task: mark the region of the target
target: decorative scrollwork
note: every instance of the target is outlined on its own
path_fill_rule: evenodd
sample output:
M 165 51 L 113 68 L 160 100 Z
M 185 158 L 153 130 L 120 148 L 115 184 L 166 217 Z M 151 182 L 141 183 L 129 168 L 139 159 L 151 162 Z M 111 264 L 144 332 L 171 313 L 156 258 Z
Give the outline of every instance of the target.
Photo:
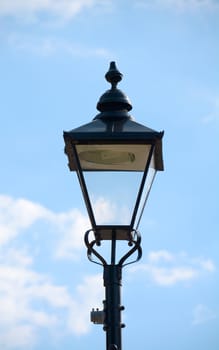
M 128 242 L 128 246 L 131 247 L 125 255 L 121 257 L 118 263 L 118 266 L 123 267 L 136 262 L 140 260 L 142 256 L 141 240 L 141 236 L 139 232 L 133 229 L 132 233 L 131 238 Z M 87 253 L 88 259 L 92 262 L 97 264 L 103 266 L 107 265 L 107 262 L 102 255 L 98 252 L 96 248 L 94 248 L 96 245 L 97 249 L 101 244 L 101 242 L 94 237 L 96 236 L 92 234 L 93 238 L 89 239 L 90 234 L 93 233 L 93 229 L 89 229 L 85 234 L 84 238 L 85 244 L 87 248 Z M 126 262 L 130 256 L 132 256 L 136 251 L 137 253 L 137 257 L 133 260 Z M 98 260 L 98 261 L 94 258 L 95 256 Z

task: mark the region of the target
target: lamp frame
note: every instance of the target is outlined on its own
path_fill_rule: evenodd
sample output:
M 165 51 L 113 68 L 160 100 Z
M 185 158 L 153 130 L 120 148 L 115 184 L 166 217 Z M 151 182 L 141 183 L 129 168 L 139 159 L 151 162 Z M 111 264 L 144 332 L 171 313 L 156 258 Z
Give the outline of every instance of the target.
M 115 231 L 116 233 L 116 239 L 124 239 L 131 240 L 131 233 L 134 228 L 135 221 L 142 195 L 142 194 L 147 176 L 148 171 L 153 153 L 154 149 L 154 144 L 151 144 L 149 154 L 142 177 L 135 204 L 130 223 L 126 225 L 98 225 L 95 218 L 90 199 L 86 183 L 83 172 L 78 155 L 75 144 L 72 143 L 72 149 L 76 167 L 76 171 L 82 192 L 84 200 L 90 220 L 93 231 L 94 230 L 97 240 L 112 239 L 112 232 Z M 104 140 L 99 140 L 99 142 L 102 146 L 104 144 Z M 123 144 L 128 144 L 128 141 L 120 143 Z M 105 232 L 105 234 L 102 233 Z

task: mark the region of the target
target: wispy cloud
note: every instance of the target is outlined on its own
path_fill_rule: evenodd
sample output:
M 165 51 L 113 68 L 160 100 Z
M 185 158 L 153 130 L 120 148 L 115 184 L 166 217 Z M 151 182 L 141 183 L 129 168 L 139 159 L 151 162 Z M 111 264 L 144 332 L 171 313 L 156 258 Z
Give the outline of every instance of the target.
M 46 16 L 53 17 L 54 19 L 65 20 L 69 20 L 81 12 L 85 10 L 98 9 L 102 9 L 109 8 L 111 1 L 109 0 L 46 0 L 8 0 L 6 1 L 0 1 L 0 16 L 6 16 L 18 18 L 28 21 L 35 21 L 40 19 Z
M 207 10 L 214 10 L 219 9 L 219 5 L 217 1 L 218 0 L 153 0 L 140 0 L 137 2 L 138 6 L 149 8 L 147 7 L 173 9 L 181 12 L 188 11 L 202 10 L 200 9 Z
M 51 36 L 43 37 L 38 37 L 31 35 L 25 34 L 11 33 L 8 37 L 7 41 L 10 47 L 15 50 L 19 52 L 24 52 L 44 57 L 48 57 L 54 55 L 65 55 L 81 57 L 111 57 L 112 55 L 108 49 L 103 47 L 89 47 L 85 45 L 59 38 L 49 37 Z
M 149 253 L 147 257 L 147 262 L 130 268 L 130 272 L 135 272 L 140 271 L 145 273 L 145 277 L 150 279 L 154 283 L 160 286 L 173 286 L 179 283 L 183 283 L 191 281 L 197 278 L 204 273 L 210 273 L 214 272 L 215 268 L 214 264 L 211 259 L 197 258 L 193 258 L 189 257 L 186 253 L 174 254 L 165 250 L 155 251 Z
M 209 113 L 208 113 L 201 118 L 202 123 L 205 124 L 214 124 L 219 122 L 219 99 L 218 95 L 214 95 L 216 96 L 211 96 L 208 98 L 210 107 Z
M 202 324 L 206 323 L 216 318 L 217 318 L 217 316 L 216 312 L 215 312 L 205 305 L 201 304 L 199 304 L 194 308 L 193 312 L 193 316 L 192 325 L 196 326 Z
M 165 250 L 161 250 L 159 251 L 153 251 L 148 254 L 148 261 L 151 263 L 157 263 L 161 261 L 168 262 L 170 262 L 174 260 L 174 256 L 169 252 Z

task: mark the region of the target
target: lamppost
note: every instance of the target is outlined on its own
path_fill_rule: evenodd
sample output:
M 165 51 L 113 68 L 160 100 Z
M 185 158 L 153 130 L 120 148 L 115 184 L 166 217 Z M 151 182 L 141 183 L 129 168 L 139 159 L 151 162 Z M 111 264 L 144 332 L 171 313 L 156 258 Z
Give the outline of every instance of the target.
M 69 168 L 77 174 L 88 213 L 92 228 L 85 233 L 85 242 L 89 260 L 103 266 L 103 276 L 105 291 L 105 299 L 103 303 L 103 310 L 91 310 L 91 321 L 96 324 L 103 324 L 103 328 L 106 333 L 106 350 L 122 350 L 121 330 L 124 326 L 121 321 L 121 312 L 124 308 L 121 304 L 122 267 L 140 260 L 142 254 L 140 234 L 137 230 L 156 172 L 163 170 L 162 147 L 163 132 L 159 132 L 135 122 L 129 112 L 133 108 L 128 98 L 117 86 L 118 82 L 122 80 L 122 75 L 116 67 L 115 62 L 111 62 L 109 70 L 104 77 L 111 84 L 111 88 L 100 97 L 97 108 L 100 113 L 89 123 L 81 126 L 68 132 L 64 132 L 65 152 L 68 156 Z M 105 245 L 107 245 L 110 254 L 106 253 Z

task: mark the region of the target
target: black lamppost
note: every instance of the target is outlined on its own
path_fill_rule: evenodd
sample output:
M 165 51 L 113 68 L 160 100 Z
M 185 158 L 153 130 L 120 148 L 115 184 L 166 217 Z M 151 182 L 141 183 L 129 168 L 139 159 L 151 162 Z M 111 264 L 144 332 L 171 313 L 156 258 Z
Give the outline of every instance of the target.
M 85 241 L 89 260 L 103 266 L 103 275 L 105 291 L 105 299 L 103 303 L 103 310 L 91 310 L 91 321 L 97 324 L 103 324 L 103 328 L 106 333 L 106 350 L 122 350 L 121 330 L 124 326 L 121 322 L 121 312 L 124 308 L 121 304 L 121 293 L 122 269 L 125 265 L 133 263 L 139 260 L 142 254 L 141 244 L 141 236 L 137 230 L 142 214 L 156 171 L 163 170 L 162 147 L 163 132 L 158 132 L 135 122 L 129 112 L 133 108 L 127 96 L 117 88 L 118 82 L 122 79 L 122 75 L 116 67 L 115 62 L 111 62 L 109 70 L 105 76 L 107 81 L 111 84 L 111 88 L 104 93 L 97 104 L 97 108 L 100 113 L 89 123 L 64 133 L 65 151 L 68 157 L 70 171 L 76 171 L 86 205 L 92 228 L 85 233 Z M 102 247 L 107 241 L 110 245 L 110 252 L 108 259 L 100 253 Z M 128 242 L 125 253 L 120 251 L 118 259 L 118 244 Z M 128 201 L 129 193 L 135 199 Z M 136 252 L 134 260 L 128 259 Z M 103 207 L 107 208 L 108 215 L 104 212 Z

